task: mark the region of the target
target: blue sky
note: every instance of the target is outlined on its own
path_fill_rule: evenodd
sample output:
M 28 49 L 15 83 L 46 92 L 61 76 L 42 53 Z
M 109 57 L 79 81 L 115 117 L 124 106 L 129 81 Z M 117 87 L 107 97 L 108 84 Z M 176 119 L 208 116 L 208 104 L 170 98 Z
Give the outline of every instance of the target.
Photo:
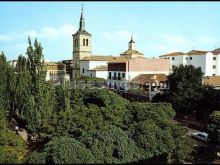
M 19 54 L 25 55 L 27 44 L 27 36 L 30 35 L 34 41 L 35 37 L 42 43 L 45 59 L 52 61 L 57 61 L 65 59 L 72 59 L 72 34 L 78 30 L 82 2 L 84 5 L 84 14 L 86 30 L 92 34 L 92 55 L 114 55 L 119 56 L 119 54 L 126 50 L 132 33 L 134 34 L 134 39 L 136 43 L 137 50 L 145 54 L 145 57 L 154 57 L 171 52 L 178 51 L 188 52 L 193 49 L 204 50 L 212 50 L 220 47 L 220 2 L 128 2 L 91 2 L 87 1 L 69 2 L 63 2 L 0 2 L 0 18 L 1 22 L 0 29 L 0 51 L 4 51 L 9 60 L 16 59 Z

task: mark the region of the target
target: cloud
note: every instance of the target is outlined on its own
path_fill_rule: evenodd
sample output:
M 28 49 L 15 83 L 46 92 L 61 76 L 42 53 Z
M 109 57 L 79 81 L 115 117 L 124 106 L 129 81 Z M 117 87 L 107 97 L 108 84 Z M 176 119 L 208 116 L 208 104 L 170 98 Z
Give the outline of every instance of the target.
M 71 37 L 71 34 L 75 33 L 77 30 L 78 29 L 74 26 L 69 24 L 65 24 L 62 26 L 57 28 L 46 26 L 48 27 L 44 27 L 38 31 L 34 30 L 24 31 L 26 32 L 20 33 L 16 33 L 0 34 L 0 42 L 5 42 L 14 40 L 27 38 L 29 35 L 31 38 L 50 39 L 57 39 L 63 37 Z
M 102 34 L 104 35 L 102 35 L 104 39 L 111 41 L 120 41 L 118 42 L 125 41 L 129 41 L 130 38 L 132 33 L 128 31 L 124 30 L 116 30 L 118 31 L 110 32 L 106 32 Z

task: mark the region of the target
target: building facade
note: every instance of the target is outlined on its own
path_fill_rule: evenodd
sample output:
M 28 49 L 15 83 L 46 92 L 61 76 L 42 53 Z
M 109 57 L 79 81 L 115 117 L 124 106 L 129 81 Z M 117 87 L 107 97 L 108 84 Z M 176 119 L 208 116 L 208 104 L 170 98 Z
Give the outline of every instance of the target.
M 196 67 L 201 67 L 202 71 L 204 74 L 204 76 L 213 76 L 220 75 L 220 49 L 215 49 L 217 50 L 209 51 L 193 50 L 187 53 L 180 52 L 176 52 L 163 55 L 160 56 L 160 58 L 167 59 L 170 61 L 170 69 L 171 71 L 173 66 L 177 66 L 181 64 L 184 65 L 192 65 Z
M 46 71 L 47 69 L 46 76 L 46 81 L 48 81 L 60 83 L 64 81 L 64 80 L 69 81 L 70 78 L 69 77 L 66 73 L 66 68 L 65 64 L 52 62 L 47 62 L 44 64 L 46 67 Z
M 65 70 L 66 74 L 68 74 L 69 75 L 71 80 L 72 80 L 72 76 L 73 64 L 73 60 L 62 60 L 62 63 L 65 64 L 66 68 L 66 72 Z
M 146 58 L 144 58 L 138 57 L 140 58 L 127 59 L 123 59 L 113 62 L 108 62 L 108 87 L 113 88 L 120 88 L 127 89 L 127 87 L 131 80 L 137 76 L 141 74 L 163 74 L 167 75 L 170 73 L 169 66 L 169 60 L 167 59 Z

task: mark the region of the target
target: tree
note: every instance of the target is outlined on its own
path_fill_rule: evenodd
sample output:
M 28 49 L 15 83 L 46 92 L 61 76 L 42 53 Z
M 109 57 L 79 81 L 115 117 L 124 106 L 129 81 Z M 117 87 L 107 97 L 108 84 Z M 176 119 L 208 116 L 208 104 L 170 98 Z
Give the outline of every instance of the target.
M 42 52 L 43 49 L 40 43 L 36 39 L 33 47 L 30 38 L 28 38 L 28 43 L 29 45 L 27 49 L 27 59 L 19 55 L 19 65 L 17 69 L 18 77 L 17 77 L 19 88 L 17 88 L 17 99 L 22 91 L 24 94 L 19 101 L 19 117 L 26 121 L 28 130 L 28 132 L 36 136 L 39 141 L 45 138 L 51 137 L 51 133 L 53 130 L 49 123 L 50 123 L 53 114 L 55 102 L 54 104 L 54 92 L 52 88 L 48 82 L 46 82 L 46 69 L 44 65 L 43 53 Z M 26 92 L 23 88 L 26 87 Z M 20 87 L 23 85 L 25 87 Z
M 0 57 L 0 106 L 2 106 L 6 109 L 8 109 L 10 106 L 10 97 L 9 92 L 11 91 L 8 91 L 8 86 L 10 82 L 8 81 L 10 80 L 8 76 L 11 72 L 11 68 L 5 57 L 4 52 L 1 52 Z
M 200 91 L 202 86 L 202 79 L 203 75 L 202 71 L 200 67 L 197 68 L 191 65 L 187 65 L 183 66 L 184 65 L 180 65 L 177 67 L 175 66 L 172 73 L 168 76 L 168 80 L 170 87 L 169 91 L 164 94 L 160 95 L 157 95 L 153 100 L 153 102 L 166 101 L 170 102 L 177 113 L 192 114 L 193 114 L 193 111 L 196 111 L 197 106 L 199 99 L 201 95 Z
M 30 152 L 27 156 L 25 162 L 28 164 L 46 164 L 46 154 L 45 152 L 41 152 L 33 151 L 34 152 Z
M 220 110 L 220 90 L 215 89 L 211 86 L 205 85 L 203 85 L 200 91 L 201 93 L 201 95 L 199 99 L 198 98 L 197 109 L 196 114 L 197 118 L 204 122 L 208 121 L 207 120 L 214 110 Z
M 209 116 L 208 125 L 207 123 L 207 128 L 209 136 L 210 142 L 213 144 L 220 145 L 220 111 L 215 111 Z
M 140 153 L 138 148 L 133 140 L 129 138 L 127 134 L 119 128 L 115 126 L 109 126 L 108 128 L 102 129 L 89 134 L 84 134 L 80 139 L 81 142 L 85 144 L 87 148 L 91 151 L 95 159 L 96 164 L 97 163 L 105 163 L 109 164 L 122 163 L 130 163 L 138 160 L 140 156 Z
M 26 153 L 26 145 L 24 140 L 18 135 L 16 135 L 16 133 L 9 130 L 8 129 L 8 123 L 6 115 L 6 113 L 3 109 L 3 107 L 0 107 L 0 154 L 0 164 L 6 164 L 11 163 L 13 164 L 22 163 L 24 159 L 24 157 Z
M 169 163 L 176 162 L 182 162 L 190 157 L 189 156 L 192 151 L 192 143 L 186 135 L 186 131 L 182 127 L 177 125 L 172 122 L 173 116 L 174 118 L 175 113 L 170 104 L 168 103 L 135 103 L 130 104 L 130 113 L 131 111 L 130 119 L 129 130 L 128 129 L 129 135 L 136 143 L 140 150 L 142 150 L 142 160 L 156 157 L 161 158 L 165 157 Z
M 83 164 L 94 163 L 94 159 L 92 154 L 91 153 L 88 149 L 86 149 L 85 145 L 81 143 L 73 138 L 67 137 L 61 137 L 59 138 L 55 138 L 46 145 L 43 151 L 45 154 L 46 152 L 46 163 L 65 164 Z

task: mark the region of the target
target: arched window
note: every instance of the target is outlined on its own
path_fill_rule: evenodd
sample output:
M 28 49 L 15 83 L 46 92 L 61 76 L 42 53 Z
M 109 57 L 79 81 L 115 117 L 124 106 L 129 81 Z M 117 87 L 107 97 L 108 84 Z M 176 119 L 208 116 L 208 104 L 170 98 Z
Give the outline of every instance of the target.
M 85 39 L 83 39 L 83 46 L 85 46 Z
M 86 39 L 86 46 L 88 46 L 88 39 Z
M 83 69 L 83 74 L 84 72 L 84 67 Z

